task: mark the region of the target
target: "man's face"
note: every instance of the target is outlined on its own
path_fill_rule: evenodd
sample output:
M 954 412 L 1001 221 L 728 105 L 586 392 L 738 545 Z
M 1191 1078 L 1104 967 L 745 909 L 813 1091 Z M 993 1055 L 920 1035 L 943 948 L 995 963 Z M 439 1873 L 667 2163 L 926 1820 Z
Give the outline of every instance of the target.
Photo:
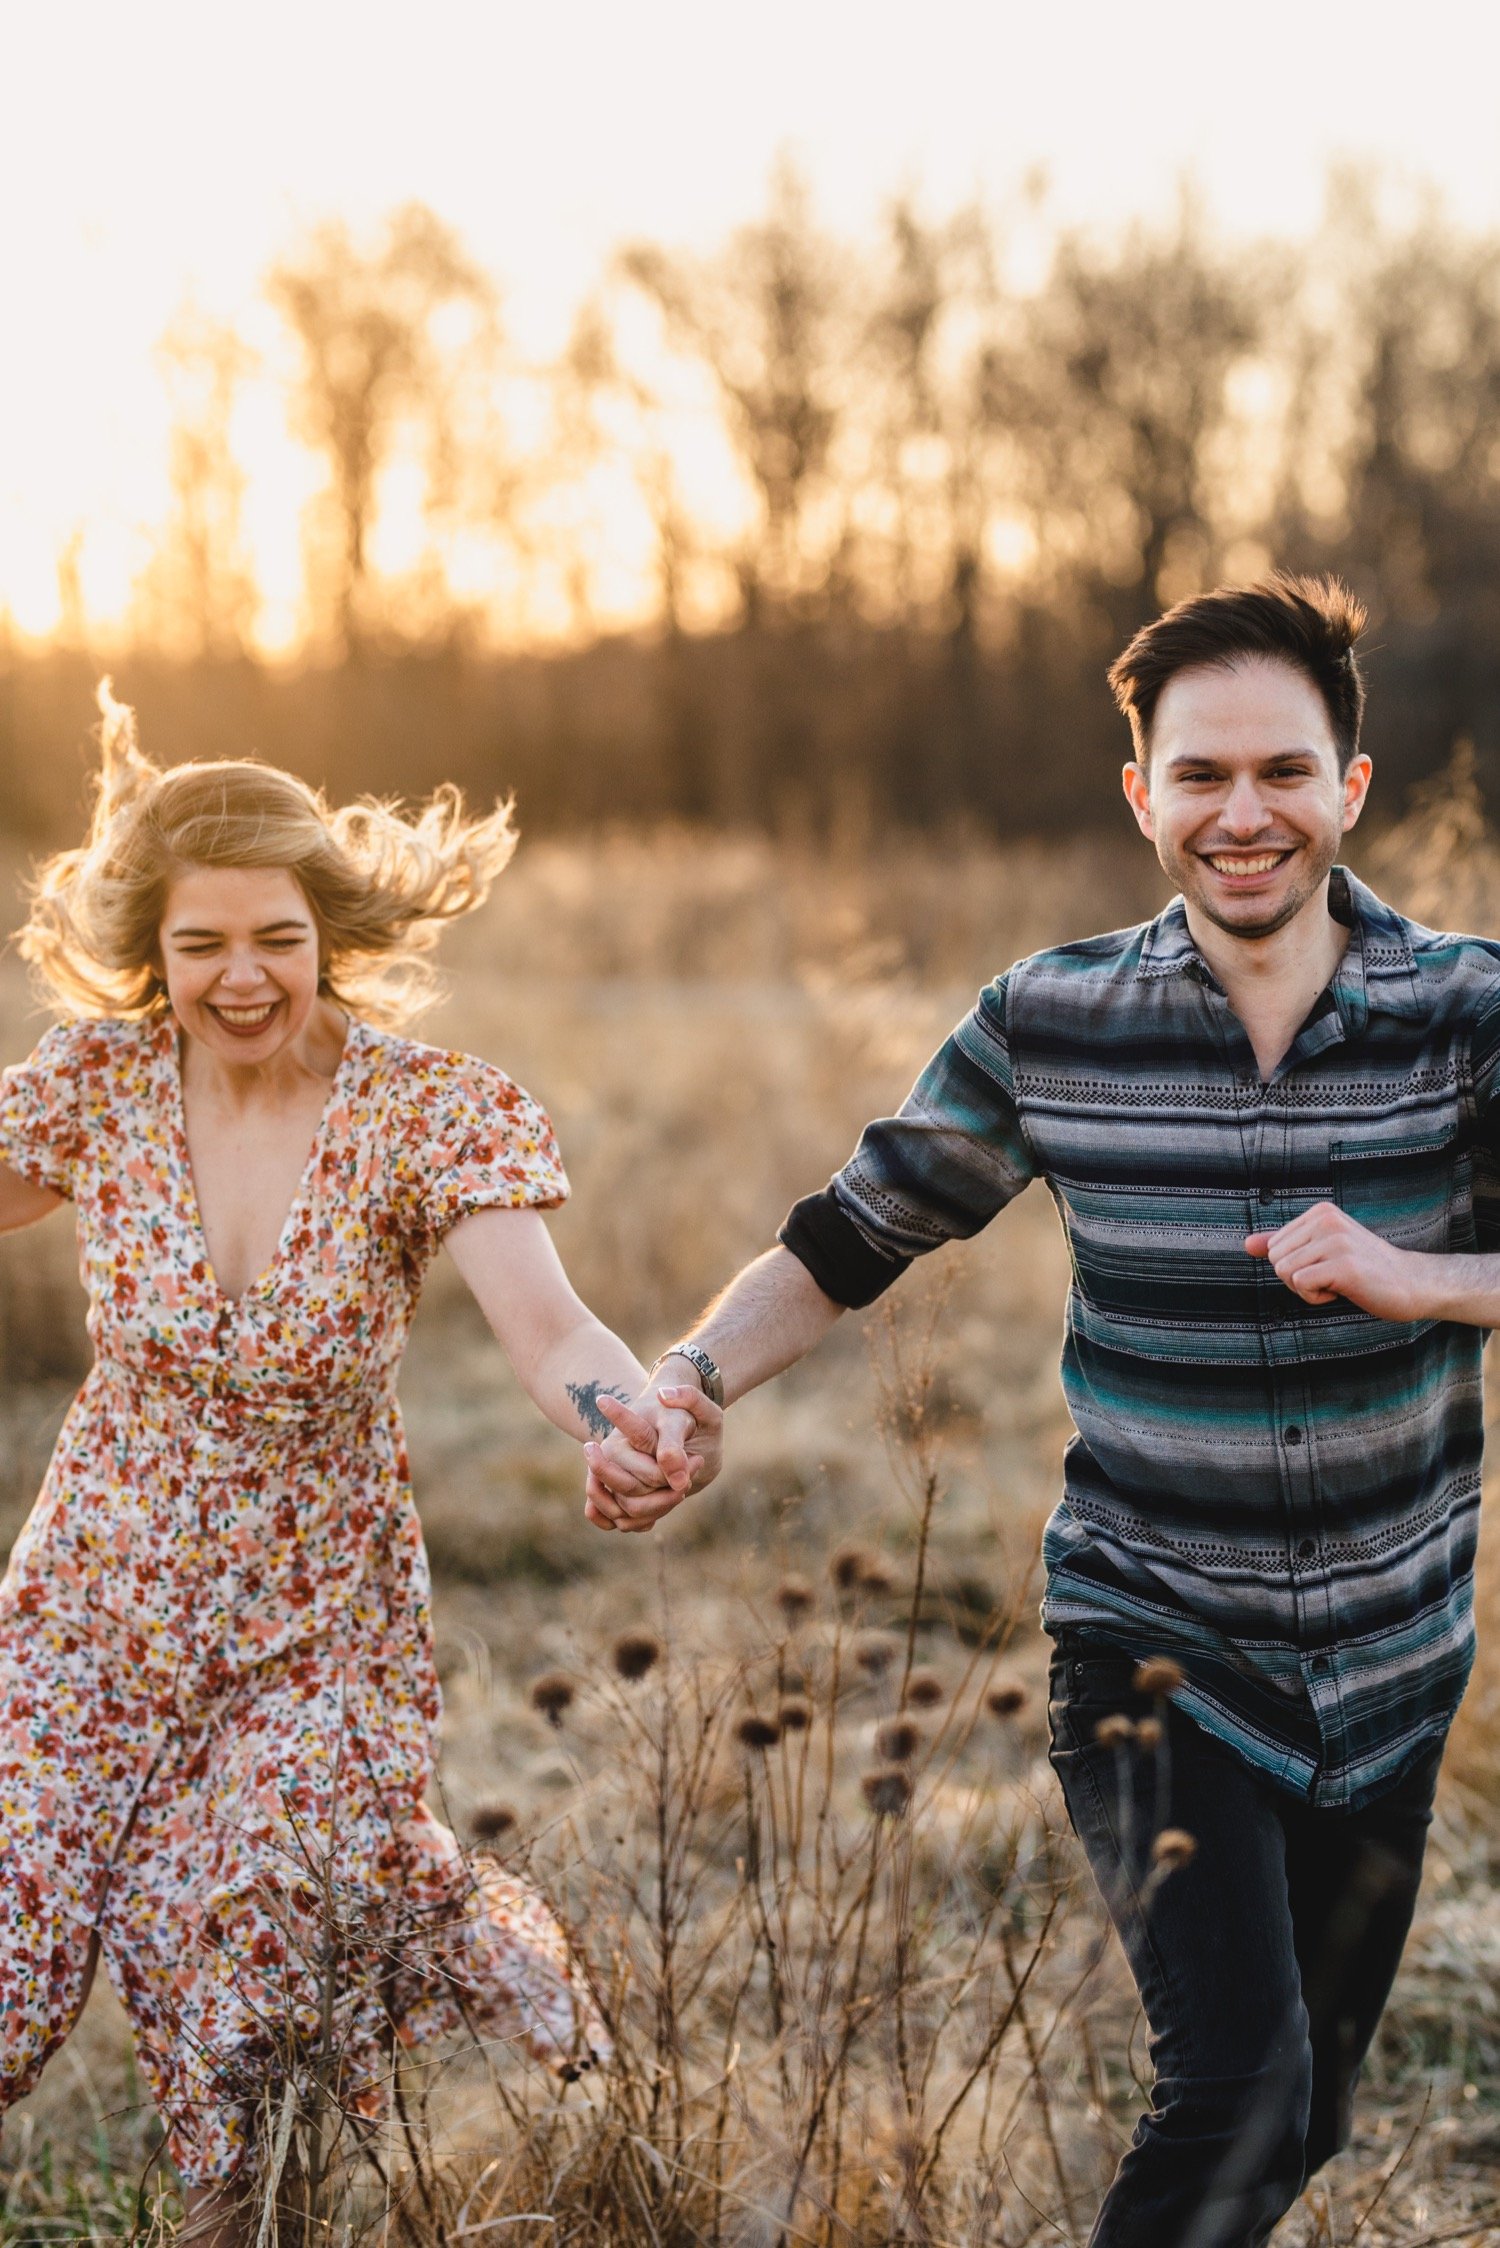
M 1226 933 L 1249 941 L 1269 936 L 1289 922 L 1320 892 L 1343 837 L 1359 817 L 1372 773 L 1369 758 L 1357 755 L 1343 775 L 1323 698 L 1302 672 L 1279 660 L 1252 658 L 1227 667 L 1201 666 L 1175 675 L 1157 705 L 1146 766 L 1132 762 L 1124 768 L 1124 788 L 1143 834 L 1154 843 L 1161 864 L 1191 906 Z

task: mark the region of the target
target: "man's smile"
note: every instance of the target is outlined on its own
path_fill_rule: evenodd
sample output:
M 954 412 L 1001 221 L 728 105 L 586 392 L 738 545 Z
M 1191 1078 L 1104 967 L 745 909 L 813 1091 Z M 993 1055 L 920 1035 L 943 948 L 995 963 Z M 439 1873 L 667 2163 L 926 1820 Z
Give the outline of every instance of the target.
M 1244 879 L 1258 877 L 1275 871 L 1291 857 L 1294 846 L 1285 846 L 1253 853 L 1216 851 L 1199 854 L 1215 872 L 1224 877 Z

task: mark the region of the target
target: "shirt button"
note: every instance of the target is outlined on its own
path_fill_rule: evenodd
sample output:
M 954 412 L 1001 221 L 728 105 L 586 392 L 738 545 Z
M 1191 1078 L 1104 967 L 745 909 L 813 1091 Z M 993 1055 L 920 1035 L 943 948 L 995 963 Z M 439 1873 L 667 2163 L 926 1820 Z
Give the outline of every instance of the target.
M 1284 1441 L 1288 1446 L 1295 1447 L 1300 1445 L 1303 1439 L 1303 1435 L 1300 1426 L 1293 1424 L 1284 1430 Z
M 1321 1675 L 1327 1672 L 1329 1665 L 1329 1659 L 1326 1654 L 1315 1654 L 1311 1659 L 1309 1668 L 1316 1675 Z
M 1258 1191 L 1258 1200 L 1263 1204 L 1268 1204 L 1275 1200 L 1276 1190 L 1271 1185 L 1262 1184 Z
M 1299 1542 L 1296 1549 L 1297 1557 L 1301 1560 L 1306 1561 L 1313 1558 L 1317 1549 L 1314 1541 L 1310 1538 L 1305 1538 Z

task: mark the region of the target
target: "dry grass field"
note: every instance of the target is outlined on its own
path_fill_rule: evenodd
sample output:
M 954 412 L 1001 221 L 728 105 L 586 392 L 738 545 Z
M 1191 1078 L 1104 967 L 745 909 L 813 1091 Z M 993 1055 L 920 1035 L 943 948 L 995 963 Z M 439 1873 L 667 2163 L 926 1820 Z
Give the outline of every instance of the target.
M 582 1523 L 577 1454 L 528 1407 L 449 1269 L 434 1271 L 402 1385 L 433 1568 L 448 1711 L 440 1791 L 457 1830 L 545 1880 L 585 1942 L 617 2032 L 618 2059 L 561 2091 L 503 2053 L 412 2054 L 403 2065 L 401 2119 L 332 2175 L 311 2221 L 268 2212 L 264 2240 L 507 2241 L 570 2248 L 998 2248 L 1083 2239 L 1148 2077 L 1141 2021 L 1071 1843 L 1046 1760 L 1036 1552 L 1067 1430 L 1055 1373 L 1067 1265 L 1047 1199 L 1033 1192 L 967 1251 L 936 1261 L 785 1381 L 735 1410 L 725 1477 L 649 1539 L 607 1539 Z M 583 1294 L 648 1358 L 846 1152 L 865 1116 L 888 1108 L 982 980 L 1024 950 L 1155 910 L 1156 870 L 1131 847 L 850 846 L 833 857 L 667 833 L 523 849 L 489 910 L 453 940 L 450 993 L 426 1033 L 499 1060 L 551 1108 L 575 1185 L 555 1234 Z M 1419 1922 L 1366 2088 L 1358 2140 L 1276 2235 L 1285 2248 L 1500 2244 L 1500 1597 L 1489 1569 L 1487 1651 L 1453 1746 Z M 115 2004 L 102 1980 L 81 2028 L 34 2096 L 6 2119 L 0 2155 L 0 2240 L 171 2239 L 176 2217 Z M 0 1248 L 0 1533 L 15 1535 L 85 1352 L 64 1216 Z M 1385 846 L 1382 878 L 1429 917 L 1500 924 L 1500 882 L 1459 780 Z M 23 1054 L 34 1030 L 13 961 L 0 989 L 4 1055 Z

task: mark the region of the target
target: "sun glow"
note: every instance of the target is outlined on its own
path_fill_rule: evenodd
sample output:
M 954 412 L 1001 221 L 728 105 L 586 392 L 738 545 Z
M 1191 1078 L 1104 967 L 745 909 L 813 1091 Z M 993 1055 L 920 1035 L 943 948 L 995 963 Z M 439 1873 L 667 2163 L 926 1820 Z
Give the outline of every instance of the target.
M 1328 160 L 1343 145 L 1419 169 L 1472 218 L 1500 217 L 1500 160 L 1486 110 L 1500 28 L 1438 0 L 1420 51 L 1363 35 L 1350 49 L 1335 22 L 1277 0 L 1259 13 L 1254 40 L 1178 0 L 1157 0 L 1144 26 L 1091 1 L 1062 19 L 971 0 L 933 0 L 918 29 L 905 8 L 768 0 L 753 24 L 674 0 L 623 12 L 593 0 L 559 11 L 436 0 L 416 25 L 408 10 L 270 0 L 253 18 L 158 0 L 134 10 L 34 10 L 7 30 L 13 108 L 0 158 L 0 249 L 8 342 L 0 358 L 0 616 L 21 636 L 119 638 L 141 629 L 141 590 L 170 500 L 173 423 L 156 344 L 186 303 L 241 335 L 253 359 L 237 390 L 228 435 L 243 480 L 242 537 L 259 596 L 253 637 L 264 649 L 289 649 L 306 629 L 307 515 L 327 469 L 288 429 L 291 341 L 264 293 L 265 272 L 321 219 L 340 214 L 364 237 L 401 203 L 420 198 L 496 281 L 515 367 L 534 369 L 562 352 L 580 305 L 604 288 L 617 245 L 642 238 L 707 248 L 760 209 L 777 149 L 791 149 L 833 227 L 868 233 L 903 180 L 939 211 L 1012 188 L 1032 164 L 1049 166 L 1057 214 L 1106 224 L 1167 207 L 1185 165 L 1228 226 L 1244 234 L 1304 229 L 1315 220 Z M 550 493 L 524 546 L 458 521 L 434 529 L 414 439 L 381 479 L 371 554 L 416 606 L 439 580 L 505 638 L 568 636 L 636 622 L 657 606 L 659 558 L 648 495 L 616 459 L 584 461 Z M 654 440 L 672 461 L 685 513 L 730 543 L 753 504 L 702 389 L 632 317 L 634 370 L 661 394 Z M 698 621 L 723 610 L 734 589 L 704 570 L 683 596 Z M 1004 525 L 994 536 L 999 566 L 1025 566 L 1025 529 Z M 1444 63 L 1443 17 L 1467 54 L 1461 75 Z M 1276 165 L 1264 162 L 1266 119 L 1275 118 Z M 526 382 L 509 404 L 524 431 Z

